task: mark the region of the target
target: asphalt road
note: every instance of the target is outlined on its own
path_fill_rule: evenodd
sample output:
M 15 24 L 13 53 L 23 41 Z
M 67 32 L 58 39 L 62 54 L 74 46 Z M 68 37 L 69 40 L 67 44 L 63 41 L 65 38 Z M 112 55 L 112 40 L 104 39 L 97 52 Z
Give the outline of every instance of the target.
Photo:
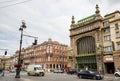
M 94 81 L 91 79 L 80 79 L 76 76 L 78 75 L 69 75 L 65 73 L 45 73 L 45 76 L 44 77 L 32 76 L 28 76 L 26 72 L 21 72 L 20 76 L 21 74 L 21 76 L 20 80 L 16 79 L 13 81 Z M 109 75 L 105 76 L 106 77 L 102 80 L 93 80 L 96 81 L 120 81 L 120 78 L 117 78 L 112 75 Z M 11 73 L 7 72 L 5 73 L 5 77 L 10 77 L 12 81 L 14 79 L 15 75 L 15 73 Z M 11 81 L 9 80 L 4 80 L 7 81 Z

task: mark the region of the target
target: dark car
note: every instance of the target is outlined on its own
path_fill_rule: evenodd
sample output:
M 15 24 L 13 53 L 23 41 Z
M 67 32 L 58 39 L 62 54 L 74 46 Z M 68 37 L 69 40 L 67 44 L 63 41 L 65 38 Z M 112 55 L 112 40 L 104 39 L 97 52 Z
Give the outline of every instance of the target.
M 77 76 L 80 78 L 84 78 L 97 80 L 101 80 L 103 78 L 102 75 L 94 73 L 95 72 L 87 71 L 82 71 L 78 72 Z
M 78 72 L 74 69 L 71 69 L 67 71 L 67 74 L 76 74 Z

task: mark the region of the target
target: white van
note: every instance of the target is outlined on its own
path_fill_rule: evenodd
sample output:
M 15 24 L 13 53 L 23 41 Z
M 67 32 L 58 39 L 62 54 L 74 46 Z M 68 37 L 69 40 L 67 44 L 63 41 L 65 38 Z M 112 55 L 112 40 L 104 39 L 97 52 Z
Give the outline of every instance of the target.
M 40 76 L 44 76 L 45 75 L 44 70 L 43 70 L 41 65 L 28 65 L 27 69 L 27 73 L 30 77 L 30 75 Z

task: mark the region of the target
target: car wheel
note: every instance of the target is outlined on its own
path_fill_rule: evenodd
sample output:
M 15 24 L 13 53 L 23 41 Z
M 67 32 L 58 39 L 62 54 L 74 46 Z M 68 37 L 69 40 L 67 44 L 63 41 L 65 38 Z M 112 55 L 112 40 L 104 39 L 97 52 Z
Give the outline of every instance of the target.
M 26 73 L 28 74 L 29 77 L 30 75 L 30 73 Z
M 78 76 L 80 80 L 82 77 L 80 74 L 79 76 Z
M 40 76 L 44 76 L 44 75 L 43 71 L 41 74 L 40 72 Z
M 119 75 L 117 74 L 114 75 L 117 77 L 119 77 Z
M 35 73 L 35 76 L 39 76 L 39 74 Z
M 96 77 L 94 75 L 93 79 L 96 80 Z

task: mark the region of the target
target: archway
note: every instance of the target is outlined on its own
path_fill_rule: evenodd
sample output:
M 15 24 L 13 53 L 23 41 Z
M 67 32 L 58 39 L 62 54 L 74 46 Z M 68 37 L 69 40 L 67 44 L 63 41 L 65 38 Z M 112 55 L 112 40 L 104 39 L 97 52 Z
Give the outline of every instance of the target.
M 96 49 L 95 42 L 95 38 L 91 36 L 85 36 L 87 37 L 83 37 L 81 38 L 76 41 L 77 43 L 77 51 L 78 57 L 77 58 L 78 66 L 78 70 L 84 69 L 89 70 L 87 69 L 94 71 L 98 70 L 97 69 L 96 56 Z

